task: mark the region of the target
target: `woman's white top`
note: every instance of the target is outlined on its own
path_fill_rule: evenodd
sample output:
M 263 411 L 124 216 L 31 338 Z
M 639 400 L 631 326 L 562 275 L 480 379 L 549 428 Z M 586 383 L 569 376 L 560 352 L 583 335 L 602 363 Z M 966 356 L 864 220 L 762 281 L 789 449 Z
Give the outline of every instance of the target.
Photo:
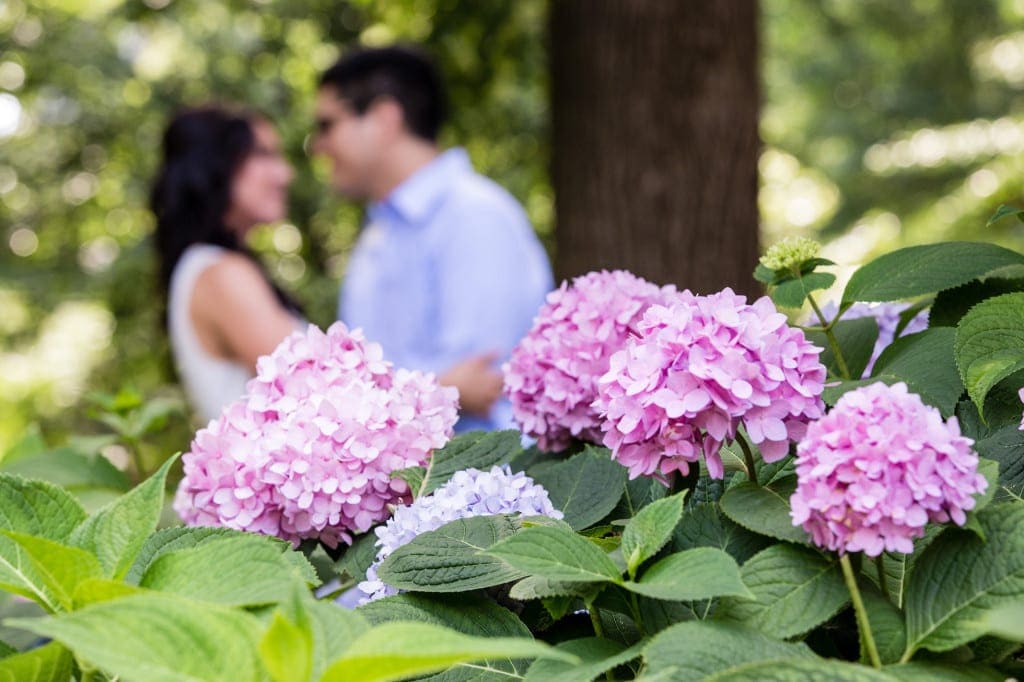
M 198 416 L 205 422 L 218 417 L 225 406 L 244 395 L 247 381 L 253 376 L 251 370 L 240 363 L 211 355 L 203 346 L 196 332 L 190 312 L 192 298 L 198 278 L 208 268 L 225 256 L 226 250 L 218 246 L 206 244 L 195 244 L 188 247 L 176 265 L 170 280 L 168 304 L 168 323 L 172 354 L 190 404 Z

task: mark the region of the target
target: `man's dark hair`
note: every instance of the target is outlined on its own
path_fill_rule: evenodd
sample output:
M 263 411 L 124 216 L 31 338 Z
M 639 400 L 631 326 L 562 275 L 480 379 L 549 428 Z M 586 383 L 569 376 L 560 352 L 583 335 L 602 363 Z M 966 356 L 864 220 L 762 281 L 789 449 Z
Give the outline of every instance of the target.
M 320 80 L 320 87 L 333 87 L 358 115 L 364 114 L 374 101 L 382 97 L 390 97 L 398 103 L 402 110 L 406 126 L 415 136 L 435 142 L 446 115 L 446 100 L 443 83 L 439 72 L 430 58 L 420 51 L 412 48 L 393 46 L 382 48 L 367 48 L 349 52 L 323 74 Z

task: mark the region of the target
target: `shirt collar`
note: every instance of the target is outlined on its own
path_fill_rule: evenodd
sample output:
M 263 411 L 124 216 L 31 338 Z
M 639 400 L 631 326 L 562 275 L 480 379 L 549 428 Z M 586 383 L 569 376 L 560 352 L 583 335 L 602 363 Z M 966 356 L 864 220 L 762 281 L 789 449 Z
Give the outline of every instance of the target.
M 453 148 L 440 154 L 414 173 L 393 190 L 385 200 L 372 206 L 370 211 L 371 215 L 379 215 L 382 211 L 390 209 L 406 222 L 417 223 L 427 217 L 437 206 L 447 190 L 458 177 L 472 171 L 472 165 L 465 150 L 461 148 Z

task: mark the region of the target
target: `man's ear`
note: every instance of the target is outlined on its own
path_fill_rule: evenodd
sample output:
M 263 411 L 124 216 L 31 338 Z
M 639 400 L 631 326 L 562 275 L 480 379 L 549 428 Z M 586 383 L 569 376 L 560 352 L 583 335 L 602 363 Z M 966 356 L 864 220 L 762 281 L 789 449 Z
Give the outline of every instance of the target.
M 406 130 L 403 111 L 400 105 L 395 99 L 386 96 L 377 98 L 371 105 L 366 114 L 372 115 L 380 128 L 388 137 L 396 137 Z

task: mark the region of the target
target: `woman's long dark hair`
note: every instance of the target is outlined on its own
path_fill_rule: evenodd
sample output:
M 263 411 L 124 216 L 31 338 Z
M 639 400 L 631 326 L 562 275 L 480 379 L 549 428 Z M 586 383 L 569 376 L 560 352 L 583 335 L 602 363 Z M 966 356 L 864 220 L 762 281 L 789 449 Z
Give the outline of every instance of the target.
M 257 115 L 232 112 L 217 106 L 183 110 L 172 118 L 163 137 L 163 159 L 153 184 L 150 199 L 150 207 L 157 220 L 155 243 L 160 265 L 160 279 L 166 303 L 173 270 L 188 247 L 198 243 L 215 245 L 243 254 L 254 262 L 267 279 L 282 305 L 296 311 L 300 310 L 295 302 L 270 280 L 262 266 L 224 223 L 224 217 L 230 207 L 232 182 L 238 170 L 254 149 L 255 139 L 252 127 Z

